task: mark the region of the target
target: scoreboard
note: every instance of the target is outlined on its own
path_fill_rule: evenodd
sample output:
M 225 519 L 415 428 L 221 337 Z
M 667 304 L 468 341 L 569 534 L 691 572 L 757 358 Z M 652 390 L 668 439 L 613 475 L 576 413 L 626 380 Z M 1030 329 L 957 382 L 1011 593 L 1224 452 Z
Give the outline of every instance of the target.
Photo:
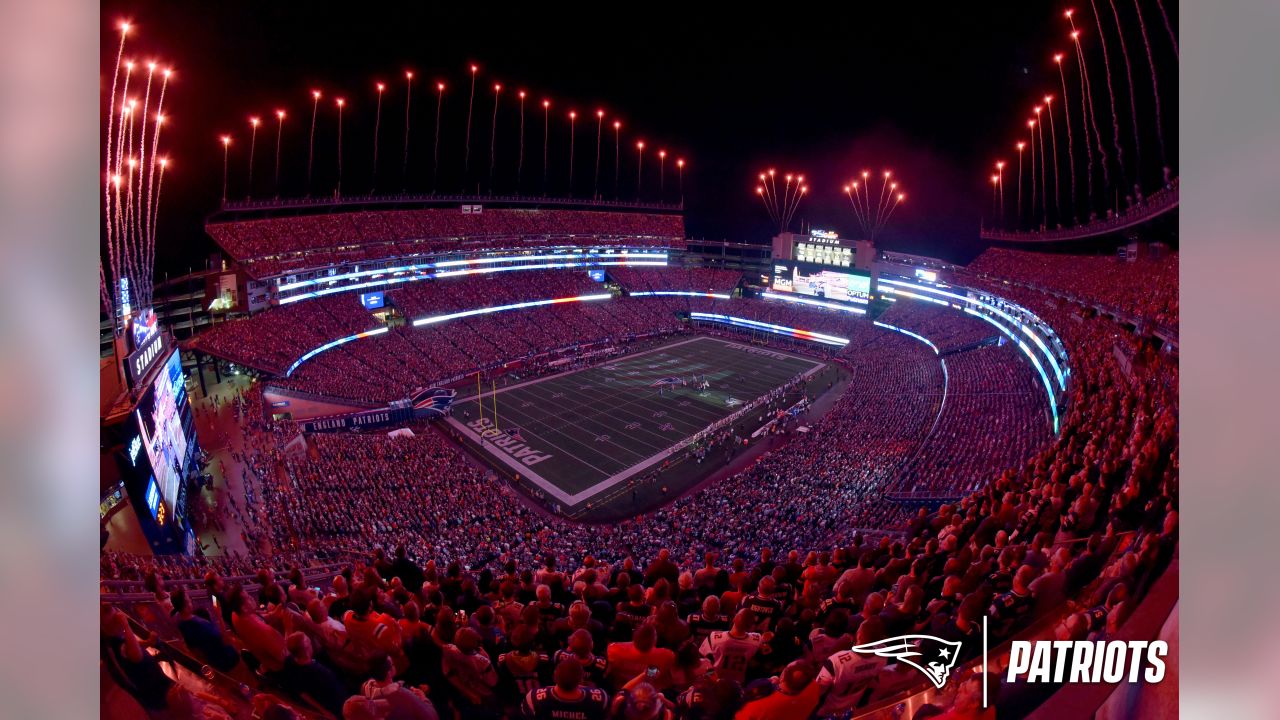
M 829 301 L 866 304 L 871 298 L 871 273 L 850 268 L 837 270 L 818 264 L 794 261 L 789 262 L 775 261 L 771 286 L 775 292 L 792 293 Z

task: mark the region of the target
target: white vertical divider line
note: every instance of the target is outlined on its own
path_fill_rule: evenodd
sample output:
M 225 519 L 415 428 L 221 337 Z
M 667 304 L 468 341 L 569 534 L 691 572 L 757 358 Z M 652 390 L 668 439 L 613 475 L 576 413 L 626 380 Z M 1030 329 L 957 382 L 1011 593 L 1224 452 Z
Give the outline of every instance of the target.
M 988 652 L 988 617 L 984 615 L 983 620 L 983 630 L 982 667 L 983 677 L 982 681 L 983 695 L 982 705 L 984 709 L 988 708 L 988 660 L 987 656 Z

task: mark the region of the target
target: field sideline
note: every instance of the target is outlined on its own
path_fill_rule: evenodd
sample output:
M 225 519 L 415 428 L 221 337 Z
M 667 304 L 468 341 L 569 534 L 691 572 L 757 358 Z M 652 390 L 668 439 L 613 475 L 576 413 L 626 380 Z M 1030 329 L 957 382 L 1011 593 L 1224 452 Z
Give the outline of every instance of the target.
M 518 384 L 483 396 L 483 410 L 475 397 L 456 403 L 447 422 L 493 463 L 502 464 L 567 507 L 579 505 L 682 451 L 688 440 L 715 423 L 742 411 L 745 406 L 799 376 L 810 376 L 827 366 L 818 360 L 712 337 L 698 336 L 577 371 Z M 749 432 L 759 425 L 755 414 L 734 423 Z M 710 386 L 705 391 L 699 387 L 704 379 Z

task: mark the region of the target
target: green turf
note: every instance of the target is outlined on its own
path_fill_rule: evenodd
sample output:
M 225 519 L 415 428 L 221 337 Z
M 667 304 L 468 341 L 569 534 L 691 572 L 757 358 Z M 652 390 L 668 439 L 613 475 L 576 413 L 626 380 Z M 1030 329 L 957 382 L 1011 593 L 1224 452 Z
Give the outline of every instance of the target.
M 824 366 L 820 361 L 715 338 L 695 337 L 587 369 L 516 385 L 484 395 L 483 410 L 474 398 L 455 403 L 449 423 L 473 443 L 479 443 L 486 456 L 537 485 L 567 507 L 578 505 L 666 459 L 673 447 L 800 374 L 816 372 Z M 653 383 L 668 377 L 684 379 L 687 383 L 661 390 Z M 710 390 L 697 389 L 695 377 L 709 380 Z M 503 434 L 492 434 L 481 444 L 481 433 L 496 429 Z M 518 426 L 519 441 L 505 434 Z

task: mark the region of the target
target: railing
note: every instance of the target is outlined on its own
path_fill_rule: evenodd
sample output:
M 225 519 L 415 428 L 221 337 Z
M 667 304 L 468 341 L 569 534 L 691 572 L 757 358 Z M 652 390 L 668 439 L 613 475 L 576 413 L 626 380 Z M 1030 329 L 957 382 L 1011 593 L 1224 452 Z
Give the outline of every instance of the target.
M 595 200 L 583 198 L 511 195 L 392 194 L 379 195 L 324 196 L 296 198 L 277 198 L 261 200 L 230 201 L 222 204 L 220 211 L 270 210 L 333 206 L 352 206 L 399 203 L 448 204 L 463 203 L 484 205 L 494 203 L 528 205 L 587 206 L 601 208 L 640 209 L 667 211 L 679 211 L 683 209 L 683 202 L 671 203 L 615 200 Z
M 985 240 L 1021 242 L 1052 242 L 1084 239 L 1112 233 L 1144 223 L 1177 207 L 1179 203 L 1178 184 L 1176 178 L 1171 185 L 1146 198 L 1143 202 L 1122 212 L 1075 227 L 1028 231 L 1001 230 L 984 228 L 980 229 L 980 237 Z

